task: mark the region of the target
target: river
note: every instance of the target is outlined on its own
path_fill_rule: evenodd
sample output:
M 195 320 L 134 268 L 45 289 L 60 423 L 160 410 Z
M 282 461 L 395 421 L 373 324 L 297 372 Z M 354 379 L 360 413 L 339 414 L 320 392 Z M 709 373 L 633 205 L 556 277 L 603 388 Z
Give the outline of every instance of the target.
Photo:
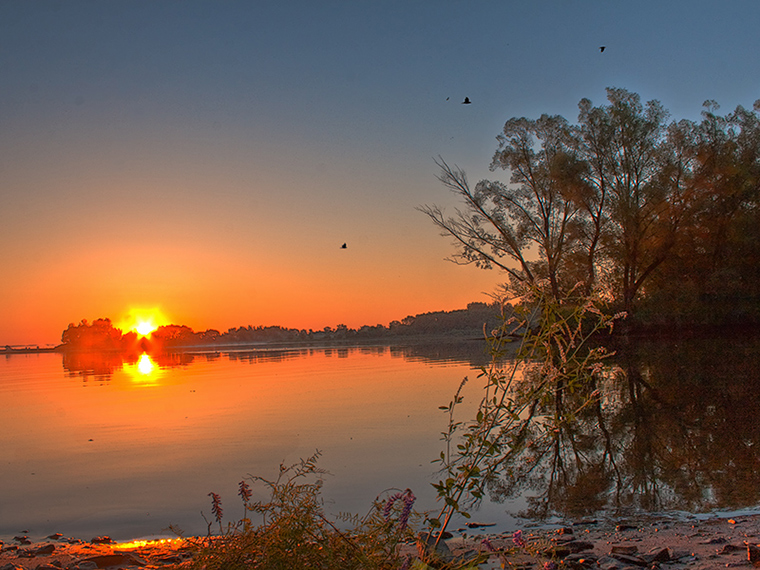
M 239 481 L 252 475 L 276 480 L 280 464 L 289 465 L 320 451 L 319 467 L 328 471 L 322 492 L 327 513 L 366 514 L 374 498 L 390 489 L 413 489 L 419 510 L 435 509 L 436 458 L 444 447 L 440 439 L 448 418 L 438 407 L 447 405 L 465 376 L 469 378 L 459 419 L 470 419 L 480 392 L 479 368 L 489 361 L 480 342 L 462 344 L 397 347 L 302 348 L 188 353 L 127 359 L 90 355 L 66 356 L 55 353 L 9 355 L 0 360 L 0 387 L 2 448 L 0 478 L 0 539 L 25 531 L 37 537 L 57 532 L 85 539 L 104 534 L 120 540 L 170 534 L 170 524 L 189 534 L 205 534 L 211 515 L 210 492 L 221 495 L 226 522 L 245 515 L 237 493 Z M 493 485 L 491 497 L 472 518 L 497 524 L 497 530 L 512 530 L 525 522 L 517 517 L 544 519 L 554 516 L 571 520 L 636 511 L 702 512 L 755 508 L 760 502 L 760 339 L 736 338 L 653 339 L 619 346 L 605 381 L 600 383 L 598 405 L 584 407 L 548 437 L 537 438 L 512 466 L 513 480 Z M 254 486 L 254 500 L 267 498 L 262 488 Z

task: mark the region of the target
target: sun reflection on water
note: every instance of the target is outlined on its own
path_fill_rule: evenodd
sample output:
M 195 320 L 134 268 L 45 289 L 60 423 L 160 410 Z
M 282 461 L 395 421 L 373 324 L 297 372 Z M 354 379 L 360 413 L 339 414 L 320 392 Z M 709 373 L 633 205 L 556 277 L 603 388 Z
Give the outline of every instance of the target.
M 139 358 L 136 363 L 125 363 L 123 367 L 124 371 L 128 373 L 133 383 L 145 386 L 153 386 L 158 384 L 158 379 L 161 372 L 159 368 L 147 353 L 143 353 Z
M 135 540 L 115 544 L 113 549 L 122 550 L 150 547 L 170 547 L 175 548 L 183 546 L 186 540 L 182 538 L 175 538 L 173 539 L 157 539 Z

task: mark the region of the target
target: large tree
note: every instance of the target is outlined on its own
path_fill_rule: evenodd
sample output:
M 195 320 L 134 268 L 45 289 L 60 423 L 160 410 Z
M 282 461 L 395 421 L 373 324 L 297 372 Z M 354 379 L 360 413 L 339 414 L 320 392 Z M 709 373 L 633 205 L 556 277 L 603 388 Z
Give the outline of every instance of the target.
M 581 283 L 585 293 L 603 292 L 630 311 L 647 282 L 672 252 L 684 225 L 691 223 L 696 195 L 697 146 L 695 142 L 695 125 L 687 121 L 668 122 L 668 114 L 657 100 L 642 104 L 639 95 L 620 89 L 607 89 L 608 104 L 594 107 L 588 99 L 581 100 L 577 125 L 571 125 L 562 117 L 544 115 L 537 120 L 516 117 L 506 122 L 490 168 L 509 171 L 509 182 L 482 180 L 471 190 L 464 172 L 439 159 L 440 180 L 463 199 L 465 207 L 449 217 L 435 205 L 421 208 L 446 235 L 454 238 L 457 248 L 455 261 L 499 268 L 508 273 L 513 287 L 546 279 L 556 297 Z

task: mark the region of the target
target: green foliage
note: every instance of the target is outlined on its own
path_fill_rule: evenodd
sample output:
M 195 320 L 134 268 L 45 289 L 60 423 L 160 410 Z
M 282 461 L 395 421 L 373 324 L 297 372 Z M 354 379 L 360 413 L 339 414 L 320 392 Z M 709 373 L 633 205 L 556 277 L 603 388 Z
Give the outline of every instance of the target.
M 573 419 L 586 406 L 598 399 L 599 395 L 593 388 L 596 378 L 605 373 L 604 360 L 608 355 L 605 348 L 592 344 L 599 333 L 611 329 L 615 320 L 623 316 L 608 317 L 603 314 L 592 300 L 582 297 L 568 297 L 562 303 L 553 296 L 550 286 L 533 288 L 530 296 L 523 299 L 523 313 L 508 320 L 490 338 L 493 357 L 490 365 L 482 369 L 479 376 L 484 382 L 483 393 L 474 418 L 467 422 L 455 421 L 455 410 L 462 401 L 462 384 L 449 405 L 440 408 L 449 415 L 448 430 L 441 435 L 446 447 L 439 459 L 444 477 L 433 485 L 444 505 L 438 515 L 428 517 L 427 522 L 432 529 L 445 530 L 455 512 L 469 519 L 468 508 L 478 503 L 484 498 L 489 486 L 509 471 L 525 449 L 531 437 L 551 434 Z M 519 335 L 522 339 L 516 356 L 505 369 L 501 363 L 506 343 Z M 560 402 L 574 394 L 581 394 L 573 407 L 562 406 Z M 544 413 L 545 405 L 550 400 L 554 402 L 553 414 Z
M 240 481 L 240 493 L 247 515 L 239 521 L 223 526 L 220 497 L 212 492 L 212 509 L 221 534 L 212 535 L 210 522 L 208 537 L 188 539 L 195 552 L 191 568 L 209 570 L 234 570 L 238 569 L 287 570 L 298 568 L 321 569 L 388 569 L 401 567 L 404 562 L 398 548 L 401 542 L 414 540 L 413 527 L 420 517 L 412 511 L 414 497 L 410 490 L 396 493 L 385 500 L 376 499 L 366 517 L 343 515 L 341 527 L 324 516 L 321 497 L 322 477 L 326 472 L 317 467 L 318 453 L 289 467 L 281 466 L 276 480 L 272 481 L 259 477 L 252 477 L 250 481 L 263 487 L 270 493 L 267 501 L 252 501 L 252 490 L 245 481 Z M 254 525 L 248 514 L 260 517 L 262 523 Z

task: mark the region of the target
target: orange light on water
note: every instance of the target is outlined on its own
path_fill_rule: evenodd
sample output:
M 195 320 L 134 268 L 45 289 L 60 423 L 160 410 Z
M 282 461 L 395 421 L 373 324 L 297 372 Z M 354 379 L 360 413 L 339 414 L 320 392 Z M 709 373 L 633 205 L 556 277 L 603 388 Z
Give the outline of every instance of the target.
M 143 353 L 136 363 L 129 364 L 125 363 L 122 369 L 129 374 L 133 383 L 145 386 L 154 386 L 158 384 L 158 379 L 160 375 L 160 368 L 154 362 L 148 354 Z
M 170 547 L 175 548 L 180 546 L 186 541 L 181 538 L 176 538 L 174 539 L 164 539 L 142 540 L 135 540 L 127 542 L 119 543 L 114 546 L 114 549 L 121 550 L 125 550 L 149 547 Z
M 147 354 L 142 354 L 137 364 L 137 368 L 140 373 L 144 375 L 148 375 L 152 373 L 155 369 L 155 365 Z

